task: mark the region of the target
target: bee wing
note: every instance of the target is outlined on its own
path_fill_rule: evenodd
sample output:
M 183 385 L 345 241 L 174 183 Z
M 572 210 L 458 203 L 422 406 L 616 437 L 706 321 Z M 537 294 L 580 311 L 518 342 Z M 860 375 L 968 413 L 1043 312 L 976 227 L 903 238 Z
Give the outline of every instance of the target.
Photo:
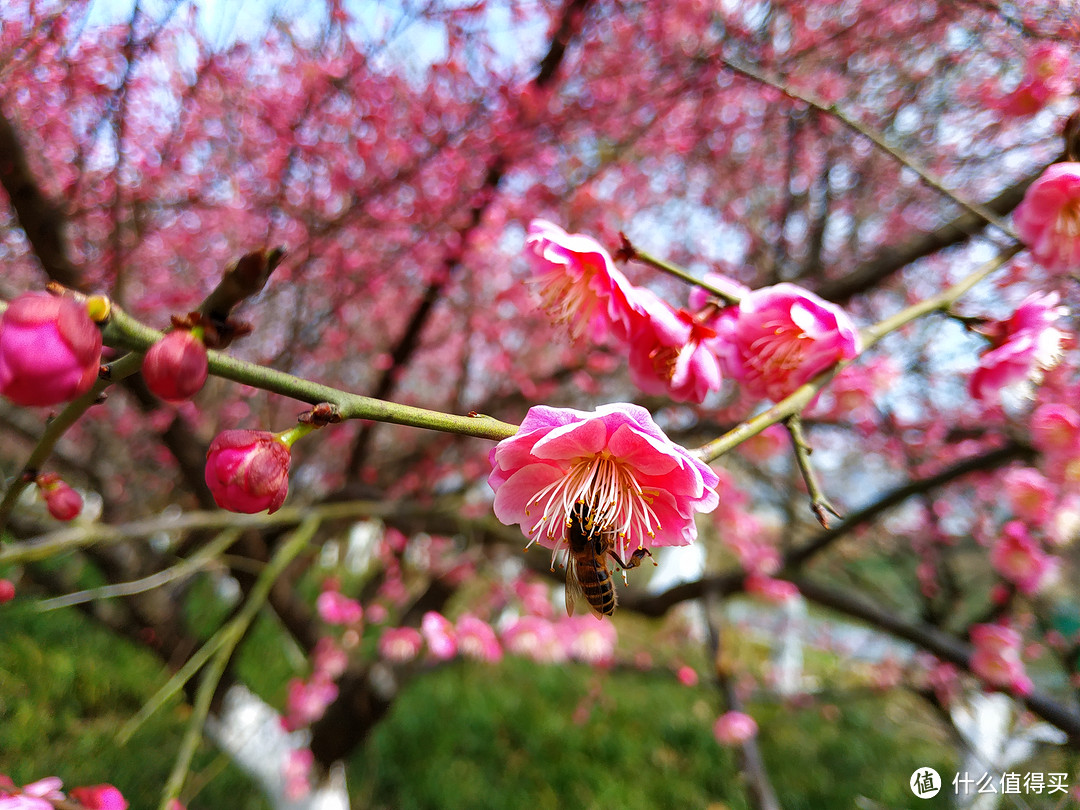
M 585 595 L 580 583 L 577 572 L 576 560 L 572 554 L 568 552 L 566 566 L 565 604 L 567 616 L 574 616 L 575 605 L 578 600 L 585 600 Z

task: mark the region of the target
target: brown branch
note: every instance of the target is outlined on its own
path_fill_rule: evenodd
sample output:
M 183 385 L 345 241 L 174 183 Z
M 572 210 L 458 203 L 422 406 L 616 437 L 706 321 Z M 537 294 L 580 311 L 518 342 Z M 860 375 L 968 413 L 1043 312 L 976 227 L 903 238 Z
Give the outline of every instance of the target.
M 592 0 L 569 0 L 563 10 L 559 24 L 553 36 L 547 53 L 541 61 L 538 73 L 534 80 L 535 85 L 539 88 L 543 88 L 552 82 L 559 67 L 564 59 L 566 48 L 570 40 L 577 32 L 581 18 Z
M 842 278 L 823 282 L 815 291 L 829 301 L 843 302 L 860 293 L 867 291 L 910 264 L 945 248 L 965 242 L 985 227 L 983 219 L 973 212 L 965 212 L 933 231 L 917 234 L 898 244 L 883 247 L 871 258 L 857 266 L 853 271 Z M 999 217 L 1004 217 L 1020 203 L 1028 187 L 1042 174 L 1044 166 L 1037 171 L 1005 189 L 981 206 Z M 1060 156 L 1051 163 L 1061 160 Z
M 64 215 L 43 193 L 31 170 L 23 145 L 9 118 L 0 111 L 0 183 L 6 191 L 19 223 L 49 279 L 87 293 L 81 272 L 69 259 L 64 231 L 66 223 Z
M 906 620 L 895 611 L 877 605 L 862 597 L 832 589 L 820 583 L 795 577 L 792 581 L 808 600 L 864 622 L 914 644 L 941 659 L 966 671 L 970 671 L 971 646 L 936 628 L 919 622 Z M 1048 696 L 1040 693 L 1033 693 L 1020 699 L 1029 710 L 1067 733 L 1072 747 L 1080 747 L 1080 714 Z

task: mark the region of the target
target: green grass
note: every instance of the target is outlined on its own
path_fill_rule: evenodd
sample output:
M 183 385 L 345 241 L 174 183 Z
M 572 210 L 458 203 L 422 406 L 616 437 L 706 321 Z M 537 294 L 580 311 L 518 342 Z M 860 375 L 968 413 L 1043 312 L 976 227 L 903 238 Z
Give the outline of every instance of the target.
M 458 661 L 426 673 L 407 687 L 367 744 L 348 764 L 354 808 L 432 809 L 521 807 L 530 810 L 571 807 L 621 808 L 692 807 L 744 810 L 748 807 L 733 753 L 717 745 L 710 732 L 719 704 L 710 686 L 681 687 L 666 670 L 597 672 L 579 665 L 544 666 L 509 658 L 497 667 Z M 118 785 L 135 808 L 153 807 L 171 765 L 188 712 L 179 700 L 160 711 L 126 747 L 116 746 L 115 733 L 167 677 L 155 658 L 136 646 L 112 637 L 73 609 L 40 614 L 18 600 L 0 609 L 0 770 L 21 783 L 55 773 L 69 786 L 107 782 Z M 826 677 L 837 689 L 828 704 L 787 705 L 752 702 L 766 763 L 785 810 L 854 808 L 860 795 L 891 809 L 914 806 L 906 781 L 913 770 L 926 764 L 952 776 L 953 752 L 919 702 L 905 693 L 846 692 L 838 679 Z M 210 779 L 190 803 L 190 808 L 266 808 L 257 788 L 207 745 L 196 759 L 192 784 Z M 243 646 L 237 671 L 255 680 L 251 687 L 264 696 L 284 696 L 284 682 L 293 672 L 278 626 L 261 619 Z M 944 807 L 944 793 L 918 807 Z M 843 669 L 835 659 L 818 673 Z

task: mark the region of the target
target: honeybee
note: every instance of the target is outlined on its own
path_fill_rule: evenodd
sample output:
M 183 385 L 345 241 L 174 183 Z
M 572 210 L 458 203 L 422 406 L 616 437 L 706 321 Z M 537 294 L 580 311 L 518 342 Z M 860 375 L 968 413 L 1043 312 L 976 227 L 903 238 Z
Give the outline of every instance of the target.
M 635 550 L 627 564 L 620 558 L 614 547 L 614 530 L 600 530 L 591 523 L 588 505 L 579 503 L 575 507 L 567 527 L 568 552 L 566 570 L 565 604 L 568 616 L 572 616 L 578 596 L 583 598 L 598 617 L 613 615 L 617 602 L 616 590 L 607 561 L 609 554 L 624 571 L 638 567 L 645 555 L 652 556 L 648 549 L 643 547 Z

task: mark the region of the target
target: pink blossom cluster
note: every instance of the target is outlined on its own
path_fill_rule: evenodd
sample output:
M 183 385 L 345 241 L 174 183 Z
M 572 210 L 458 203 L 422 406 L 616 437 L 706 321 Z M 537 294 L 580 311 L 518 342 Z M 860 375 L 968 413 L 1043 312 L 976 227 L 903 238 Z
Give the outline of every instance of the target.
M 1001 536 L 991 549 L 990 560 L 993 567 L 1000 575 L 1014 584 L 1023 594 L 1035 594 L 1055 578 L 1058 570 L 1058 562 L 1056 558 L 1044 552 L 1038 540 L 1032 536 L 1025 524 L 1020 521 L 1010 521 L 1003 527 Z
M 342 594 L 339 590 L 339 585 L 336 580 L 328 579 L 316 600 L 316 608 L 321 619 L 328 624 L 337 625 L 358 625 L 363 617 L 363 608 L 357 601 Z
M 348 665 L 348 654 L 332 639 L 323 636 L 317 643 L 312 655 L 313 671 L 307 679 L 293 678 L 288 683 L 285 711 L 281 723 L 284 730 L 293 731 L 310 725 L 322 717 L 327 709 L 336 699 L 339 692 L 336 681 L 345 671 Z
M 563 616 L 556 620 L 537 616 L 525 615 L 507 622 L 500 634 L 505 648 L 509 653 L 534 660 L 539 663 L 550 664 L 572 660 L 596 666 L 608 666 L 613 660 L 618 634 L 613 623 L 599 620 L 590 615 Z
M 1033 685 L 1025 670 L 1021 657 L 1021 635 L 1012 628 L 994 624 L 980 624 L 971 628 L 970 635 L 974 648 L 970 661 L 971 671 L 989 686 L 1003 688 L 1019 695 L 1027 695 L 1032 691 Z
M 784 283 L 752 291 L 720 275 L 708 275 L 705 280 L 741 301 L 737 306 L 723 306 L 700 295 L 691 298 L 691 310 L 675 308 L 648 289 L 632 286 L 615 266 L 607 251 L 589 236 L 569 234 L 545 220 L 533 220 L 526 241 L 546 307 L 558 320 L 571 323 L 571 333 L 576 339 L 587 332 L 595 338 L 608 332 L 627 344 L 631 378 L 646 393 L 667 395 L 678 401 L 702 402 L 710 391 L 718 390 L 725 375 L 736 382 L 755 398 L 783 399 L 804 383 L 839 362 L 856 356 L 861 349 L 859 334 L 844 310 L 793 284 Z

